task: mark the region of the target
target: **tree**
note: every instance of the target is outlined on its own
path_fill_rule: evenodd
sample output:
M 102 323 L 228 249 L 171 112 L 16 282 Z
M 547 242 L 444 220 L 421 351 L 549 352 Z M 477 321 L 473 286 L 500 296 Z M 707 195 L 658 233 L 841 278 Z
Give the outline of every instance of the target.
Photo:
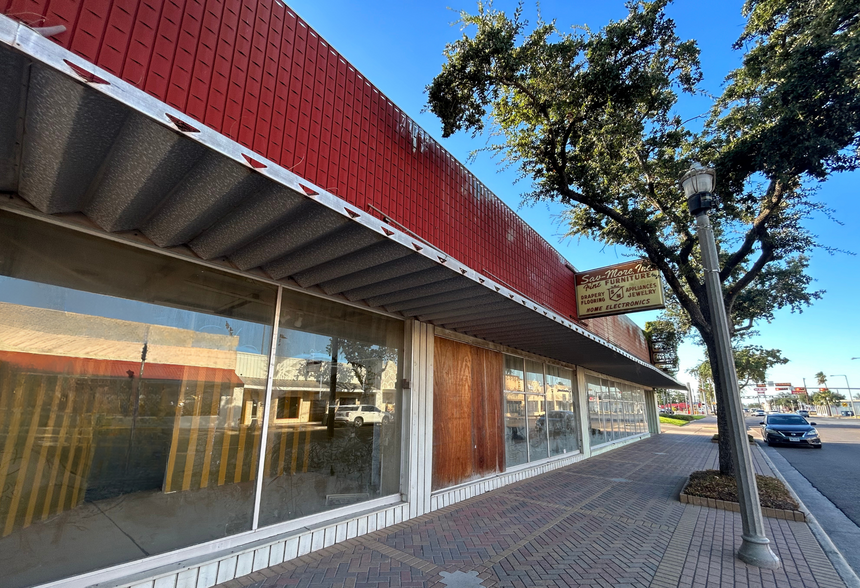
M 446 47 L 443 68 L 428 87 L 428 108 L 441 119 L 445 137 L 464 129 L 478 135 L 490 123 L 494 142 L 488 148 L 531 183 L 526 200 L 553 200 L 565 203 L 569 234 L 628 247 L 645 257 L 663 274 L 672 302 L 666 313 L 682 333 L 697 332 L 712 363 L 717 357 L 693 220 L 676 182 L 695 160 L 717 169 L 719 209 L 711 214 L 719 247 L 724 301 L 734 334 L 750 333 L 757 321 L 772 321 L 776 309 L 787 307 L 798 312 L 823 294 L 810 289 L 809 252 L 818 243 L 802 224 L 811 214 L 828 210 L 813 200 L 809 182 L 825 179 L 830 173 L 857 168 L 860 139 L 860 94 L 855 86 L 860 47 L 855 0 L 749 0 L 744 9 L 748 22 L 737 47 L 747 51 L 742 66 L 731 74 L 724 94 L 716 101 L 708 124 L 699 132 L 690 131 L 673 109 L 681 93 L 696 94 L 701 77 L 696 42 L 680 40 L 664 10 L 668 0 L 628 3 L 629 16 L 596 32 L 585 29 L 563 34 L 552 22 L 539 21 L 529 32 L 520 6 L 511 17 L 480 3 L 476 14 L 461 13 L 461 23 L 469 32 Z M 721 472 L 733 472 L 724 410 L 718 417 Z M 717 377 L 714 382 L 718 402 L 725 396 L 725 384 Z
M 771 399 L 770 402 L 771 406 L 776 407 L 785 407 L 796 411 L 799 407 L 799 402 L 796 396 L 787 393 L 783 393 Z
M 828 416 L 832 416 L 832 405 L 845 399 L 845 398 L 842 394 L 834 392 L 828 389 L 823 389 L 813 395 L 813 402 L 819 405 L 826 405 Z
M 698 384 L 698 389 L 705 399 L 705 403 L 713 409 L 715 406 L 715 398 L 713 382 L 713 377 L 710 362 L 704 360 L 692 368 L 686 371 L 687 373 L 696 377 Z
M 734 350 L 734 356 L 735 366 L 738 378 L 739 388 L 744 388 L 752 383 L 764 381 L 768 370 L 776 365 L 786 364 L 789 360 L 781 355 L 781 351 L 776 349 L 768 350 L 756 345 L 747 345 Z M 687 372 L 695 376 L 699 383 L 699 388 L 703 391 L 708 402 L 712 404 L 714 396 L 714 389 L 712 369 L 710 361 L 706 358 Z
M 825 372 L 820 371 L 814 375 L 819 386 L 827 387 L 826 386 L 827 380 L 827 376 L 823 373 Z

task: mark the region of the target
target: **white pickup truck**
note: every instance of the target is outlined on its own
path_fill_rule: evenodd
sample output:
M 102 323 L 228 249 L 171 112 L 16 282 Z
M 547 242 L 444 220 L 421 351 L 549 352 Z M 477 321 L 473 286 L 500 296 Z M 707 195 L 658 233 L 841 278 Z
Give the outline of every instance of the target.
M 351 406 L 339 406 L 335 413 L 335 424 L 346 425 L 350 425 L 360 427 L 365 424 L 388 424 L 393 416 L 373 405 L 353 405 Z

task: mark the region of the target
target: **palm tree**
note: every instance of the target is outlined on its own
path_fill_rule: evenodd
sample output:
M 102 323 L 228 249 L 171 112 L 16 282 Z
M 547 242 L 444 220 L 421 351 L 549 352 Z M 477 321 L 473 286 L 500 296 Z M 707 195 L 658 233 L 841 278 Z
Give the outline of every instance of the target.
M 826 387 L 827 376 L 822 372 L 821 371 L 816 374 L 815 373 L 815 377 L 819 386 L 820 386 Z
M 831 405 L 843 400 L 845 397 L 841 394 L 833 392 L 828 389 L 824 389 L 813 395 L 813 401 L 818 404 L 825 404 L 827 407 L 828 416 L 832 416 Z

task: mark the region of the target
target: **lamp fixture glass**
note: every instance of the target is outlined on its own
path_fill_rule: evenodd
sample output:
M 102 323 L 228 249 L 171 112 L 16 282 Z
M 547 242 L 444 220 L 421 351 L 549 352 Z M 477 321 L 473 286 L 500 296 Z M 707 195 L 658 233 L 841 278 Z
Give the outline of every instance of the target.
M 706 168 L 698 163 L 694 163 L 688 171 L 684 174 L 680 180 L 682 186 L 686 197 L 688 198 L 696 194 L 703 193 L 709 193 L 713 191 L 715 183 L 715 171 L 711 168 Z

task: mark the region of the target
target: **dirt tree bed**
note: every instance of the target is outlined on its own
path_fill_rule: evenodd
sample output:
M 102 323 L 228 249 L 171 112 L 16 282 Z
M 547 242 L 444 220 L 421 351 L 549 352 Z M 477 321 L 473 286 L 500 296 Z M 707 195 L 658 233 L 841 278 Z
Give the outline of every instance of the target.
M 712 499 L 727 502 L 738 502 L 737 484 L 734 477 L 721 475 L 718 470 L 705 470 L 694 472 L 690 475 L 688 484 L 682 492 L 686 495 Z M 757 474 L 756 478 L 762 507 L 782 510 L 797 511 L 799 506 L 783 483 L 776 478 Z

